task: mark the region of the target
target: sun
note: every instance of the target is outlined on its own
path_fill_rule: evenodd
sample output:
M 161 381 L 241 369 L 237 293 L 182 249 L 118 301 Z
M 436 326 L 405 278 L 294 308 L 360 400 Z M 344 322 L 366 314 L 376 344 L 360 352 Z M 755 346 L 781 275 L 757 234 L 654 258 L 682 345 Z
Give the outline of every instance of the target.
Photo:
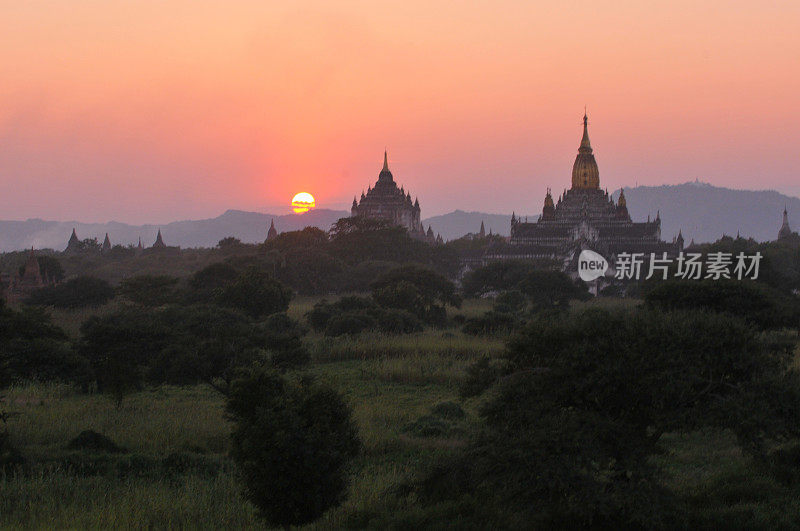
M 315 207 L 315 201 L 314 197 L 310 194 L 306 192 L 300 192 L 293 197 L 291 205 L 295 213 L 303 213 Z

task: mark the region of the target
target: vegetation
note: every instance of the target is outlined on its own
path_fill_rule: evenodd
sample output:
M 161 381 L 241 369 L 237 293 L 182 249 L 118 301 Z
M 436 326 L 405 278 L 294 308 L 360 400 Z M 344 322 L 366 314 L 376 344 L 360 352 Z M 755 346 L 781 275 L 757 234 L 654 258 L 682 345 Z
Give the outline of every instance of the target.
M 58 308 L 75 308 L 96 307 L 104 304 L 115 296 L 114 288 L 107 282 L 101 279 L 87 276 L 79 276 L 62 283 L 37 289 L 25 300 L 26 304 L 37 306 L 50 306 Z
M 800 518 L 800 382 L 798 378 L 796 294 L 765 279 L 747 283 L 683 283 L 643 286 L 644 299 L 588 298 L 585 290 L 545 264 L 495 263 L 466 277 L 461 293 L 447 276 L 447 246 L 430 247 L 412 263 L 396 261 L 393 250 L 370 244 L 385 225 L 349 222 L 328 233 L 314 229 L 285 234 L 263 246 L 224 239 L 217 248 L 171 253 L 59 256 L 69 281 L 79 263 L 118 286 L 113 301 L 82 307 L 0 307 L 0 503 L 0 528 L 251 527 L 300 525 L 309 528 L 542 528 L 546 527 L 689 528 L 792 528 Z M 766 270 L 791 276 L 791 251 L 777 249 Z M 416 244 L 400 231 L 393 242 L 415 253 Z M 299 264 L 320 266 L 305 274 Z M 16 269 L 22 254 L 7 260 Z
M 288 381 L 274 373 L 256 370 L 233 382 L 226 409 L 235 424 L 232 435 L 231 455 L 241 469 L 245 479 L 247 496 L 269 523 L 276 526 L 305 524 L 318 519 L 326 510 L 341 503 L 345 497 L 347 485 L 346 465 L 358 453 L 360 442 L 348 407 L 333 389 L 304 380 Z

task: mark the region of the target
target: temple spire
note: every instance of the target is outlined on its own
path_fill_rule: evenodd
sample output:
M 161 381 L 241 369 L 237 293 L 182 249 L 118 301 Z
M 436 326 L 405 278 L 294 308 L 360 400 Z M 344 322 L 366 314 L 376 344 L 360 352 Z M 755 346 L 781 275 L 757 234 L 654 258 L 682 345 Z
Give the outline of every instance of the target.
M 592 149 L 589 138 L 588 133 L 588 117 L 585 111 L 583 119 L 583 134 L 580 146 L 578 150 L 582 152 L 585 150 L 591 153 Z
M 382 171 L 389 171 L 388 164 L 388 157 L 387 150 L 385 150 L 384 153 L 384 159 Z

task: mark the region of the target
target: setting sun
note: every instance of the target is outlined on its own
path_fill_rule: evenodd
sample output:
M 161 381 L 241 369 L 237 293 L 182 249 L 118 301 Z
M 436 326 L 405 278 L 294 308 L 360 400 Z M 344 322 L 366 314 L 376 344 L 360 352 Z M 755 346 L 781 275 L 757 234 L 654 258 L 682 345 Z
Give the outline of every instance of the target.
M 315 207 L 315 201 L 314 197 L 310 194 L 306 192 L 300 192 L 293 197 L 291 205 L 295 213 L 303 213 Z

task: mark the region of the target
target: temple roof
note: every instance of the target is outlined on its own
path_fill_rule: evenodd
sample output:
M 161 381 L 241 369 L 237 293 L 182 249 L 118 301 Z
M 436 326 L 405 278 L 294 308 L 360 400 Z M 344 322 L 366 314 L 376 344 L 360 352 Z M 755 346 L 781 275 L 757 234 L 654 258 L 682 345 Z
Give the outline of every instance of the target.
M 595 159 L 593 153 L 588 134 L 588 118 L 586 113 L 583 118 L 583 136 L 579 147 L 579 151 L 573 166 L 572 177 L 572 189 L 592 189 L 599 188 L 599 170 Z

